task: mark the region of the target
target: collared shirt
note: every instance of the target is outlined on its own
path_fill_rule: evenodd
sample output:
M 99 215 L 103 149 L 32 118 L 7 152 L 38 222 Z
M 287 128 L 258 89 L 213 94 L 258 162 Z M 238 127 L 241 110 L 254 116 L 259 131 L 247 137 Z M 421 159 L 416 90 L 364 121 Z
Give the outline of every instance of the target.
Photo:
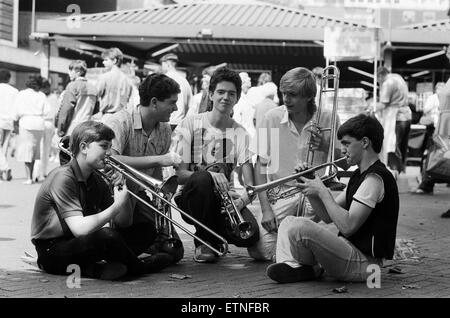
M 99 175 L 92 173 L 85 183 L 80 168 L 76 160 L 72 159 L 68 164 L 54 169 L 44 181 L 37 195 L 32 218 L 31 233 L 31 239 L 49 239 L 63 237 L 71 237 L 72 234 L 63 220 L 68 217 L 75 216 L 86 216 L 98 213 L 109 207 L 113 202 L 112 195 L 107 185 Z
M 97 90 L 94 85 L 90 84 L 84 77 L 80 77 L 67 85 L 65 93 L 61 103 L 61 107 L 58 113 L 58 132 L 60 136 L 66 135 L 70 135 L 74 128 L 80 123 L 89 120 L 92 116 L 97 99 Z
M 98 92 L 98 96 L 100 100 L 100 112 L 107 113 L 114 113 L 126 108 L 132 93 L 132 85 L 130 79 L 118 68 L 113 67 L 110 71 L 105 73 L 100 76 L 98 82 L 97 86 Z
M 131 109 L 124 109 L 104 119 L 104 123 L 114 130 L 115 136 L 112 142 L 112 149 L 121 155 L 133 157 L 152 156 L 165 154 L 169 151 L 171 140 L 171 135 L 172 131 L 168 123 L 158 123 L 149 136 L 143 128 L 140 112 L 141 105 Z M 141 171 L 161 181 L 163 177 L 161 168 L 153 168 Z
M 306 162 L 308 149 L 308 143 L 311 134 L 308 130 L 311 124 L 306 124 L 300 134 L 294 124 L 289 118 L 289 113 L 284 105 L 270 110 L 264 117 L 259 127 L 257 127 L 257 135 L 252 141 L 250 149 L 266 162 L 268 162 L 268 176 L 269 180 L 275 180 L 287 176 L 292 175 L 297 164 L 301 162 Z M 327 161 L 329 153 L 317 150 L 314 153 L 313 165 L 321 164 Z M 332 114 L 329 112 L 323 112 L 321 116 L 320 127 L 325 128 L 331 127 L 331 122 Z M 330 132 L 324 132 L 324 147 L 328 148 L 330 137 Z M 335 140 L 335 149 L 339 149 L 339 143 Z
M 408 105 L 408 88 L 406 83 L 400 75 L 391 73 L 387 75 L 386 80 L 382 84 L 380 90 L 380 102 L 387 105 L 385 107 L 397 107 L 398 111 L 396 117 L 396 121 L 404 121 L 411 120 L 412 116 L 412 113 Z

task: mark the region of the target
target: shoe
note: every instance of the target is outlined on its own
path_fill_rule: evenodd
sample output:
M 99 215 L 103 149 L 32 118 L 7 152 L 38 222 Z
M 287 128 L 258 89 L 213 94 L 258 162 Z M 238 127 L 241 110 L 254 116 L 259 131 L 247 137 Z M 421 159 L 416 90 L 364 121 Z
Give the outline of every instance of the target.
M 142 258 L 141 259 L 144 264 L 145 272 L 147 273 L 151 273 L 158 272 L 167 267 L 173 263 L 173 257 L 170 255 L 166 253 L 156 253 L 156 254 Z
M 127 266 L 123 263 L 111 261 L 111 262 L 103 261 L 88 265 L 84 268 L 83 274 L 87 277 L 103 280 L 116 280 L 123 277 L 127 274 Z
M 194 256 L 194 261 L 200 263 L 212 263 L 216 262 L 217 258 L 216 254 L 208 247 L 205 245 L 200 245 L 195 249 Z
M 448 210 L 442 214 L 441 213 L 441 218 L 450 218 L 450 209 Z
M 33 180 L 30 179 L 25 181 L 22 183 L 25 185 L 32 185 L 33 184 Z
M 421 195 L 428 195 L 428 194 L 432 195 L 433 193 L 433 191 L 426 191 L 420 188 L 416 189 L 416 190 L 411 192 L 412 194 Z
M 297 268 L 294 268 L 285 263 L 276 263 L 268 266 L 266 272 L 267 276 L 273 280 L 280 283 L 291 283 L 296 282 L 314 280 L 319 276 L 315 272 L 312 266 L 306 266 L 304 265 Z

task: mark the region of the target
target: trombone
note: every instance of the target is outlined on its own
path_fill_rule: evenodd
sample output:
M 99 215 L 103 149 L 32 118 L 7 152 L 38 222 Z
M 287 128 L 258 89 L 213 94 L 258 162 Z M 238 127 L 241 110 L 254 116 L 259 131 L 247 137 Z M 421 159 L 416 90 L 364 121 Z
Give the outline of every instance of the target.
M 302 176 L 311 177 L 317 171 L 325 168 L 325 174 L 320 178 L 325 184 L 330 183 L 334 185 L 339 185 L 335 188 L 341 188 L 346 186 L 333 180 L 337 175 L 338 170 L 337 163 L 343 162 L 348 157 L 344 157 L 334 160 L 335 137 L 337 132 L 337 102 L 339 83 L 340 72 L 337 67 L 330 65 L 323 70 L 323 74 L 321 80 L 319 99 L 319 104 L 317 108 L 315 119 L 311 124 L 311 127 L 319 132 L 330 131 L 330 141 L 329 145 L 328 158 L 327 162 L 313 167 L 314 161 L 314 152 L 311 141 L 312 132 L 308 142 L 308 148 L 306 158 L 307 165 L 312 168 L 267 183 L 262 185 L 254 186 L 245 186 L 247 194 L 251 197 L 260 192 L 267 191 L 267 196 L 270 204 L 275 204 L 278 200 L 290 197 L 301 191 L 301 190 L 294 186 L 282 192 L 280 187 L 281 185 L 294 180 Z M 320 120 L 323 110 L 322 95 L 327 92 L 334 92 L 331 119 L 331 127 L 323 128 L 319 127 Z M 332 87 L 328 85 L 330 80 L 334 81 Z M 304 203 L 302 197 L 302 201 L 298 208 L 301 208 Z
M 188 219 L 204 229 L 217 238 L 223 243 L 223 247 L 221 250 L 217 249 L 213 246 L 197 236 L 182 225 L 131 191 L 127 190 L 128 193 L 143 204 L 150 208 L 160 216 L 170 223 L 176 226 L 182 230 L 187 234 L 207 246 L 216 253 L 221 256 L 225 255 L 228 251 L 228 242 L 221 236 L 185 212 L 169 201 L 171 197 L 176 190 L 178 183 L 175 176 L 170 177 L 164 182 L 151 177 L 126 164 L 111 156 L 105 157 L 105 164 L 111 167 L 116 171 L 120 173 L 137 185 L 143 188 L 146 193 L 156 197 L 159 201 L 159 206 L 163 206 L 166 208 L 173 208 Z M 72 157 L 72 153 L 67 149 L 63 147 L 63 144 L 59 144 L 60 150 Z M 105 173 L 99 170 L 95 170 L 100 176 L 107 180 L 108 179 Z M 169 197 L 165 198 L 168 193 Z

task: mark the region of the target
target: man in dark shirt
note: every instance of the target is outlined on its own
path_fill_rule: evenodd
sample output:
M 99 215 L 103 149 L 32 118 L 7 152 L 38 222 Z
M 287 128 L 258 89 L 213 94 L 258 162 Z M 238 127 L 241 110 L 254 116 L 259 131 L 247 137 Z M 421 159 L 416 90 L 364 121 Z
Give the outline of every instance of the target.
M 324 270 L 330 275 L 340 280 L 357 282 L 366 281 L 372 271 L 370 266 L 382 266 L 382 259 L 392 259 L 394 251 L 399 205 L 398 189 L 394 177 L 378 158 L 383 142 L 383 128 L 377 120 L 366 115 L 359 115 L 348 120 L 339 128 L 337 136 L 341 143 L 343 154 L 347 156 L 347 164 L 359 166 L 350 179 L 346 190 L 334 199 L 331 193 L 317 176 L 312 180 L 301 177 L 302 183 L 296 184 L 308 198 L 315 213 L 326 223 L 334 222 L 339 231 L 338 236 L 320 225 L 302 217 L 287 216 L 279 226 L 276 253 L 276 263 L 267 267 L 267 275 L 276 282 L 284 283 L 311 280 L 320 276 Z M 305 167 L 303 163 L 299 168 L 303 171 Z
M 32 220 L 31 239 L 37 250 L 39 267 L 46 272 L 54 274 L 66 274 L 67 266 L 75 264 L 80 267 L 82 275 L 102 279 L 116 279 L 128 273 L 134 275 L 160 270 L 171 262 L 168 256 L 155 254 L 144 259 L 137 258 L 153 241 L 156 235 L 154 228 L 144 225 L 132 225 L 133 211 L 130 207 L 126 184 L 120 174 L 111 171 L 108 175 L 114 188 L 114 200 L 107 185 L 101 177 L 94 173 L 96 170 L 105 168 L 105 158 L 110 154 L 111 142 L 115 133 L 107 126 L 99 122 L 87 121 L 75 127 L 71 136 L 70 146 L 73 157 L 70 163 L 52 171 L 41 187 L 37 195 Z

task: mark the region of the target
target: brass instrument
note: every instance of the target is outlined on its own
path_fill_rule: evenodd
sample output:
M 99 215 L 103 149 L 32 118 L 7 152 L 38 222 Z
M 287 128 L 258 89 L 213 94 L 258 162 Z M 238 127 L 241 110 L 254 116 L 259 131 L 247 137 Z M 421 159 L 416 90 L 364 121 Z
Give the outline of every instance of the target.
M 328 162 L 294 174 L 260 185 L 255 186 L 251 186 L 247 185 L 246 190 L 249 196 L 253 196 L 260 192 L 267 191 L 267 195 L 270 203 L 273 204 L 280 199 L 286 198 L 292 196 L 300 191 L 298 188 L 294 187 L 286 191 L 286 192 L 270 194 L 270 190 L 281 185 L 298 179 L 301 177 L 307 177 L 312 175 L 317 171 L 327 167 L 336 166 L 336 164 L 342 161 L 347 160 L 347 157 L 342 157 L 332 162 Z M 321 176 L 321 180 L 325 182 L 335 177 L 335 174 Z
M 197 220 L 179 208 L 170 201 L 178 186 L 177 177 L 173 176 L 164 181 L 157 180 L 120 161 L 112 156 L 105 157 L 105 164 L 123 175 L 129 180 L 144 189 L 147 195 L 153 198 L 153 203 L 157 205 L 155 207 L 131 191 L 127 190 L 129 194 L 158 214 L 159 220 L 156 226 L 163 230 L 164 222 L 169 222 L 181 229 L 187 234 L 207 246 L 216 253 L 221 256 L 225 255 L 228 251 L 228 243 L 225 239 Z M 174 209 L 197 225 L 201 227 L 220 240 L 223 244 L 221 250 L 217 249 L 197 236 L 182 225 L 171 218 L 171 213 L 166 214 L 170 209 Z M 71 152 L 65 148 L 60 143 L 59 147 L 64 153 L 72 157 Z M 95 170 L 101 176 L 108 180 L 106 174 L 99 170 Z M 172 228 L 169 223 L 168 235 L 172 235 L 171 230 Z
M 313 176 L 315 172 L 322 169 L 326 170 L 321 179 L 327 186 L 335 185 L 335 189 L 340 189 L 346 185 L 332 180 L 337 177 L 338 168 L 336 164 L 347 159 L 345 156 L 336 160 L 334 159 L 335 137 L 337 133 L 337 102 L 340 72 L 338 68 L 332 65 L 325 68 L 321 79 L 319 102 L 316 113 L 315 121 L 311 122 L 311 126 L 318 132 L 330 131 L 330 139 L 328 155 L 328 159 L 326 163 L 313 167 L 314 159 L 314 151 L 311 142 L 312 132 L 308 144 L 308 148 L 306 160 L 307 165 L 312 168 L 291 175 L 262 185 L 254 186 L 245 186 L 249 197 L 266 190 L 269 203 L 274 204 L 279 200 L 291 197 L 300 192 L 299 188 L 286 185 L 287 182 L 293 181 L 301 177 Z M 322 94 L 326 92 L 334 92 L 331 123 L 331 127 L 319 128 L 320 118 L 323 111 Z M 285 185 L 288 189 L 284 191 L 281 190 L 281 185 Z M 334 81 L 332 87 L 328 86 L 330 80 Z M 303 199 L 299 207 L 300 209 L 304 203 Z
M 257 231 L 258 230 L 253 224 L 257 224 L 256 221 L 252 224 L 249 220 L 244 219 L 243 215 L 239 209 L 236 206 L 231 196 L 228 192 L 222 191 L 216 187 L 215 191 L 217 192 L 221 199 L 222 204 L 221 213 L 224 214 L 228 222 L 232 232 L 232 236 L 239 238 L 243 240 L 247 240 L 251 239 L 254 235 L 258 234 Z M 224 167 L 222 163 L 214 163 L 209 165 L 204 168 L 207 171 L 219 172 L 223 172 Z M 247 218 L 252 217 L 252 215 L 248 215 Z
M 221 198 L 222 202 L 222 213 L 227 214 L 227 218 L 229 221 L 235 235 L 239 237 L 244 240 L 249 238 L 253 235 L 255 231 L 252 226 L 251 222 L 245 221 L 242 216 L 240 212 L 237 208 L 232 198 L 228 192 L 224 192 L 220 190 L 216 190 Z

